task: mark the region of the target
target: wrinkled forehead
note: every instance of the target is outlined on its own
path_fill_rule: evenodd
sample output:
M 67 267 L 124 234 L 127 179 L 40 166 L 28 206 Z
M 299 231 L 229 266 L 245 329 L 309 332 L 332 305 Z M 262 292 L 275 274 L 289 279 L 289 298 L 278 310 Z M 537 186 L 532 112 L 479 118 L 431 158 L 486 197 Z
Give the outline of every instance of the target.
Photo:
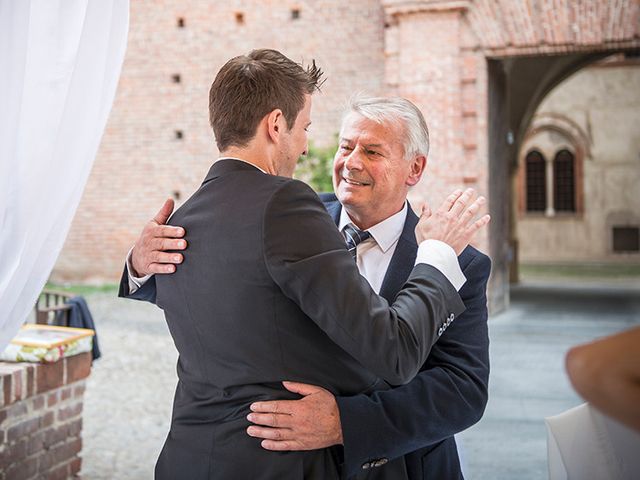
M 343 118 L 340 133 L 340 139 L 363 143 L 367 143 L 382 144 L 390 147 L 397 144 L 402 146 L 402 129 L 398 122 L 396 122 L 391 119 L 383 119 L 379 121 L 368 118 L 357 112 L 351 112 Z

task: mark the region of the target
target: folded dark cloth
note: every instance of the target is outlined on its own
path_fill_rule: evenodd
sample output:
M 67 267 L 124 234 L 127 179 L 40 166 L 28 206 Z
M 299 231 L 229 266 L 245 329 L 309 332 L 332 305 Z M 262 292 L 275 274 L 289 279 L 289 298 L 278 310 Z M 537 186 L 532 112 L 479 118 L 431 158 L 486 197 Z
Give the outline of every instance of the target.
M 72 306 L 68 314 L 68 326 L 75 328 L 85 328 L 94 330 L 95 334 L 93 338 L 92 356 L 93 360 L 100 358 L 101 354 L 99 349 L 97 333 L 94 322 L 86 301 L 83 297 L 78 296 L 70 298 L 65 304 Z M 55 321 L 57 322 L 63 313 L 60 311 Z

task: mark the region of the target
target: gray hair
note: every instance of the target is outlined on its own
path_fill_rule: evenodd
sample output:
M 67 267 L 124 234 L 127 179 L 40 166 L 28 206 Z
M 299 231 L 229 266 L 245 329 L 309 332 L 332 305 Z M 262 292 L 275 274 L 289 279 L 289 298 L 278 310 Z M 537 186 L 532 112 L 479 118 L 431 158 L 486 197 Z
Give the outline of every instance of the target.
M 378 123 L 391 122 L 402 127 L 404 134 L 403 144 L 405 159 L 410 160 L 418 155 L 427 156 L 429 151 L 429 134 L 427 124 L 420 110 L 410 101 L 401 97 L 368 97 L 361 94 L 356 94 L 350 98 L 346 106 L 343 121 L 349 113 L 354 112 L 368 119 Z

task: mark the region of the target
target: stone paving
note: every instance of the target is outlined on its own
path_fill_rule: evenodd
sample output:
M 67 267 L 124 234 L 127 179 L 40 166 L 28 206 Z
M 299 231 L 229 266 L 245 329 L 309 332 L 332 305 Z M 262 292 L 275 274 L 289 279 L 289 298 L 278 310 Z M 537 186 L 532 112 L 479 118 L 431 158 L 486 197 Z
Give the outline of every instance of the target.
M 563 360 L 566 350 L 572 345 L 640 324 L 640 289 L 591 285 L 581 287 L 569 287 L 562 285 L 520 287 L 513 292 L 511 309 L 490 319 L 491 359 L 490 400 L 484 417 L 479 423 L 460 435 L 466 479 L 519 480 L 547 478 L 545 417 L 557 414 L 583 402 L 572 391 L 564 372 Z M 115 294 L 99 293 L 87 297 L 97 324 L 103 357 L 95 363 L 86 390 L 84 416 L 82 478 L 87 479 L 153 479 L 153 467 L 169 427 L 172 398 L 176 380 L 175 365 L 177 355 L 161 312 L 156 307 L 139 302 L 115 299 Z

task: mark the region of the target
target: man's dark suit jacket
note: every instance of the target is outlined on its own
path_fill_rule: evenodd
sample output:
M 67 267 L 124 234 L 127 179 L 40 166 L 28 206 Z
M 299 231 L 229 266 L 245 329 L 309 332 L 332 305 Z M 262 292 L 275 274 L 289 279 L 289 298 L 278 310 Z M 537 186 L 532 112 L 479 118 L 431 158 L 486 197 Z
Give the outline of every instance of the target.
M 457 291 L 437 269 L 423 264 L 414 267 L 405 286 L 391 307 L 385 299 L 376 295 L 359 272 L 338 230 L 314 192 L 303 182 L 264 174 L 245 162 L 227 159 L 216 162 L 198 191 L 173 215 L 169 223 L 186 227 L 190 251 L 175 274 L 155 277 L 156 302 L 163 310 L 179 354 L 177 386 L 170 431 L 156 466 L 156 478 L 274 479 L 337 478 L 335 450 L 329 449 L 301 452 L 273 452 L 262 449 L 259 440 L 246 435 L 248 407 L 253 401 L 298 397 L 282 388 L 282 379 L 322 385 L 336 395 L 367 393 L 387 386 L 380 378 L 392 384 L 406 383 L 417 373 L 448 319 L 465 310 Z
M 468 281 L 459 292 L 466 307 L 466 311 L 452 322 L 432 349 L 419 374 L 409 384 L 390 390 L 377 392 L 371 395 L 337 396 L 344 439 L 344 468 L 347 476 L 358 474 L 358 478 L 393 478 L 403 467 L 396 464 L 404 462 L 409 479 L 461 479 L 462 475 L 454 435 L 477 422 L 481 417 L 486 406 L 489 369 L 486 286 L 491 268 L 490 258 L 469 245 L 459 257 L 459 263 Z M 379 293 L 391 303 L 407 279 L 414 264 L 418 246 L 414 234 L 418 218 L 409 207 L 404 227 Z M 322 194 L 321 199 L 337 225 L 342 207 L 333 194 Z M 385 465 L 376 469 L 376 463 Z

